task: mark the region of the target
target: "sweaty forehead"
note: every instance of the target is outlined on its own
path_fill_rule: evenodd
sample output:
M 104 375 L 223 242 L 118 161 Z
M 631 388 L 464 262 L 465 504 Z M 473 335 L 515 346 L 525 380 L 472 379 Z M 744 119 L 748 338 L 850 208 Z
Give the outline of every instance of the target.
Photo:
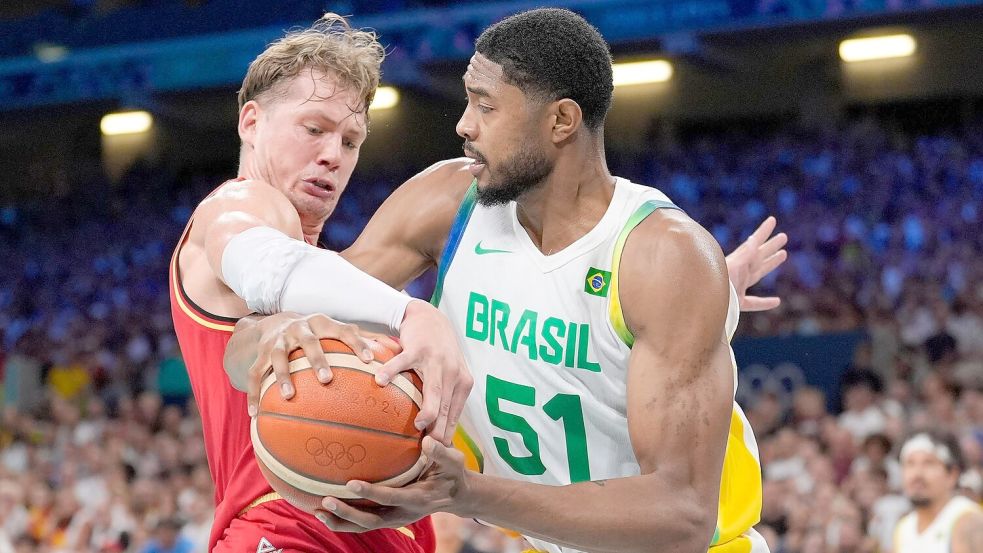
M 492 86 L 502 82 L 504 71 L 501 65 L 494 62 L 479 53 L 475 53 L 469 61 L 469 62 L 464 78 L 466 84 L 474 84 L 484 86 Z

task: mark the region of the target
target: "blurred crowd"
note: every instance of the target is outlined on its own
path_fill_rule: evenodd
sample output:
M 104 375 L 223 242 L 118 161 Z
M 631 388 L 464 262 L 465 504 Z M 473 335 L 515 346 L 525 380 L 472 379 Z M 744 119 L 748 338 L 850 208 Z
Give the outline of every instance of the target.
M 942 426 L 958 435 L 970 467 L 961 481 L 962 491 L 979 501 L 983 488 L 983 262 L 977 252 L 983 251 L 983 131 L 972 126 L 958 132 L 909 134 L 864 120 L 833 130 L 803 130 L 790 125 L 761 136 L 733 129 L 681 139 L 653 131 L 650 150 L 611 152 L 611 167 L 620 175 L 661 188 L 713 234 L 727 252 L 741 242 L 768 213 L 790 237 L 790 262 L 763 283 L 759 293 L 781 295 L 783 306 L 771 312 L 744 315 L 742 335 L 814 334 L 860 329 L 866 336 L 841 384 L 843 406 L 828 405 L 833 391 L 802 387 L 789 397 L 765 394 L 745 408 L 758 437 L 764 472 L 764 506 L 760 528 L 776 553 L 886 552 L 894 522 L 910 508 L 901 491 L 897 449 L 911 430 Z M 0 374 L 4 383 L 0 421 L 0 553 L 32 551 L 167 552 L 204 550 L 211 516 L 212 491 L 193 397 L 172 331 L 166 285 L 169 256 L 194 203 L 222 179 L 213 175 L 173 176 L 138 166 L 116 188 L 83 183 L 85 190 L 108 190 L 103 196 L 83 193 L 0 209 Z M 327 225 L 324 242 L 335 249 L 346 246 L 397 182 L 359 169 L 355 184 Z M 497 531 L 441 515 L 442 553 L 518 552 L 522 544 Z M 426 276 L 409 289 L 414 295 L 427 296 L 433 276 Z

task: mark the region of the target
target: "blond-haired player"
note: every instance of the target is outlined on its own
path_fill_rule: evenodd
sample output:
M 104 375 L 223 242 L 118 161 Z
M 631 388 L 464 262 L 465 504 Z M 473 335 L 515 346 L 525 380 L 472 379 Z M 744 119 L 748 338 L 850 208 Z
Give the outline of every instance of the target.
M 353 328 L 318 313 L 400 334 L 404 350 L 388 364 L 387 371 L 419 370 L 425 383 L 424 402 L 416 426 L 447 442 L 472 382 L 447 318 L 430 305 L 410 298 L 360 271 L 333 252 L 316 247 L 318 236 L 348 183 L 366 135 L 367 111 L 377 88 L 384 51 L 373 33 L 351 28 L 345 19 L 329 14 L 311 28 L 289 34 L 269 46 L 251 63 L 239 94 L 238 132 L 242 143 L 237 177 L 223 184 L 198 205 L 174 253 L 171 268 L 171 299 L 174 324 L 201 414 L 209 466 L 216 488 L 216 515 L 210 538 L 209 551 L 282 551 L 421 552 L 433 549 L 432 528 L 427 520 L 363 535 L 333 533 L 308 513 L 299 511 L 274 494 L 257 467 L 249 435 L 250 412 L 255 412 L 255 400 L 230 386 L 221 363 L 236 320 L 250 314 L 286 311 L 313 315 L 306 320 L 313 332 L 285 332 L 268 351 L 284 398 L 294 394 L 286 372 L 286 354 L 301 346 L 313 361 L 323 382 L 332 378 L 315 335 L 345 340 L 362 358 L 371 360 L 370 343 Z

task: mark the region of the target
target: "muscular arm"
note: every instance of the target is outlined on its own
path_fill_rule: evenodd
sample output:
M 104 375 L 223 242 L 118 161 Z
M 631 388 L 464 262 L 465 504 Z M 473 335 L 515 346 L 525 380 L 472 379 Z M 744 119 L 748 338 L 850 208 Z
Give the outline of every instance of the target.
M 726 268 L 719 247 L 705 231 L 680 213 L 657 213 L 641 224 L 629 238 L 622 261 L 621 301 L 636 339 L 630 358 L 628 380 L 628 423 L 633 447 L 641 469 L 641 476 L 556 487 L 537 485 L 473 474 L 468 476 L 469 484 L 462 513 L 553 542 L 590 551 L 648 551 L 705 553 L 714 533 L 719 487 L 733 397 L 733 373 L 723 328 L 729 300 Z
M 317 248 L 305 242 L 300 216 L 285 195 L 268 184 L 257 181 L 228 183 L 198 206 L 187 250 L 181 253 L 182 272 L 188 285 L 207 299 L 217 296 L 237 306 L 238 311 L 272 314 L 282 311 L 295 311 L 305 315 L 324 313 L 345 321 L 356 322 L 395 332 L 404 320 L 409 298 L 359 270 L 335 253 Z M 325 282 L 344 285 L 325 286 Z
M 952 553 L 974 553 L 983 551 L 983 514 L 976 512 L 972 512 L 964 515 L 958 520 L 954 529 L 951 547 Z
M 350 262 L 338 259 L 353 271 L 362 270 L 391 286 L 401 288 L 435 262 L 441 251 L 455 214 L 470 181 L 465 162 L 452 160 L 435 165 L 401 186 L 380 208 L 356 243 L 343 254 Z M 333 338 L 346 328 L 313 313 L 322 312 L 342 320 L 360 322 L 368 301 L 356 295 L 357 301 L 346 301 L 354 310 L 346 316 L 323 301 L 308 301 L 289 306 L 282 302 L 280 307 L 300 314 L 276 314 L 264 320 L 252 317 L 240 320 L 226 350 L 225 368 L 231 382 L 238 388 L 248 391 L 250 408 L 255 408 L 260 377 L 271 364 L 283 389 L 290 389 L 288 372 L 283 358 L 293 347 L 303 346 L 313 364 L 325 369 L 322 383 L 332 378 L 326 362 L 319 354 L 316 338 Z M 406 318 L 398 330 L 406 349 L 380 369 L 376 381 L 383 385 L 397 373 L 414 368 L 424 373 L 424 403 L 417 424 L 430 427 L 437 439 L 448 442 L 472 382 L 448 321 L 428 303 L 415 301 L 407 307 Z M 313 276 L 320 279 L 312 289 L 322 296 L 328 289 L 348 294 L 345 287 L 325 288 L 319 284 L 338 276 L 334 270 L 322 270 Z M 389 293 L 396 293 L 377 281 L 373 281 Z
M 380 206 L 354 244 L 341 255 L 359 269 L 397 289 L 401 289 L 429 267 L 436 264 L 457 210 L 470 183 L 471 176 L 466 169 L 470 159 L 441 161 L 405 182 Z M 240 319 L 226 350 L 225 367 L 231 381 L 245 386 L 247 369 L 257 360 L 259 342 L 264 330 L 258 326 L 264 317 L 254 316 Z M 266 322 L 271 328 L 300 315 L 292 314 L 273 315 L 276 320 Z M 229 217 L 230 226 L 235 221 L 247 221 L 248 217 Z M 300 233 L 299 219 L 296 226 Z
M 454 218 L 472 178 L 466 167 L 472 160 L 459 159 L 439 162 L 413 177 L 394 191 L 373 216 L 354 244 L 341 254 L 358 268 L 398 289 L 403 288 L 427 269 L 437 264 Z
M 222 272 L 222 256 L 229 241 L 238 234 L 253 227 L 268 227 L 279 231 L 296 240 L 304 241 L 300 218 L 296 210 L 283 194 L 266 183 L 254 181 L 228 183 L 215 194 L 202 202 L 195 211 L 191 241 L 203 248 L 208 266 L 215 278 L 225 282 Z

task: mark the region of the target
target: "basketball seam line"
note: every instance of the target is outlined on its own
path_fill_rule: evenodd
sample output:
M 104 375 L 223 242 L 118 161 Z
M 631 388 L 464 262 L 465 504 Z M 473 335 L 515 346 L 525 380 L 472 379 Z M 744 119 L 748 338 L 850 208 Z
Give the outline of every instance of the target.
M 332 372 L 339 369 L 366 374 L 373 374 L 367 372 L 362 369 L 355 367 L 340 365 L 331 365 L 331 370 Z M 416 400 L 405 390 L 399 386 L 394 384 L 393 388 L 416 405 Z M 313 370 L 313 367 L 299 369 L 295 372 L 301 372 L 305 370 Z M 411 380 L 403 375 L 403 378 L 407 380 L 415 387 L 417 385 Z M 380 389 L 385 389 L 385 387 L 380 386 Z M 417 410 L 421 407 L 417 406 Z
M 288 464 L 285 460 L 277 459 L 284 467 L 302 477 L 322 483 L 342 487 L 347 490 L 346 485 L 349 480 L 343 481 L 331 480 L 327 479 L 320 475 L 312 474 L 297 467 L 292 463 Z M 400 476 L 404 474 L 415 466 L 418 462 L 414 462 L 409 468 L 395 474 L 376 479 L 379 482 L 384 482 Z M 284 482 L 293 487 L 306 493 L 314 493 L 297 486 L 287 480 L 281 475 L 271 468 L 267 467 L 270 471 Z M 269 447 L 261 436 L 259 439 L 265 450 L 269 452 Z M 360 497 L 356 496 L 344 498 L 340 497 L 338 499 L 364 499 Z
M 264 410 L 259 412 L 258 416 L 264 415 L 275 418 L 305 422 L 316 423 L 314 424 L 333 426 L 381 434 L 408 440 L 418 441 L 419 438 L 415 436 L 410 436 L 394 432 L 372 428 L 364 427 L 346 423 L 334 421 L 329 421 L 294 415 L 280 413 L 276 413 Z
M 398 373 L 390 383 L 396 388 L 411 399 L 418 409 L 422 409 L 423 396 L 420 388 L 410 379 Z M 331 364 L 331 368 L 343 368 L 363 372 L 368 374 L 375 375 L 375 370 L 371 368 L 373 363 L 382 366 L 379 362 L 365 363 L 352 354 L 342 354 L 325 352 L 330 362 L 337 357 L 345 357 L 353 365 L 346 365 L 336 362 Z M 303 356 L 288 362 L 289 372 L 291 376 L 295 373 L 314 369 L 308 359 Z M 266 372 L 261 385 L 261 397 L 277 382 L 271 368 Z M 419 399 L 404 388 L 403 382 L 419 394 Z
M 342 485 L 326 483 L 306 477 L 293 471 L 279 460 L 266 449 L 266 445 L 258 433 L 257 419 L 253 418 L 250 424 L 250 436 L 254 444 L 258 444 L 254 451 L 258 462 L 267 467 L 270 471 L 289 485 L 305 492 L 323 496 L 329 496 L 346 499 L 361 498 L 356 494 L 354 494 Z M 417 478 L 429 461 L 425 454 L 421 451 L 415 464 L 399 475 L 377 483 L 383 485 L 394 487 L 400 487 Z

